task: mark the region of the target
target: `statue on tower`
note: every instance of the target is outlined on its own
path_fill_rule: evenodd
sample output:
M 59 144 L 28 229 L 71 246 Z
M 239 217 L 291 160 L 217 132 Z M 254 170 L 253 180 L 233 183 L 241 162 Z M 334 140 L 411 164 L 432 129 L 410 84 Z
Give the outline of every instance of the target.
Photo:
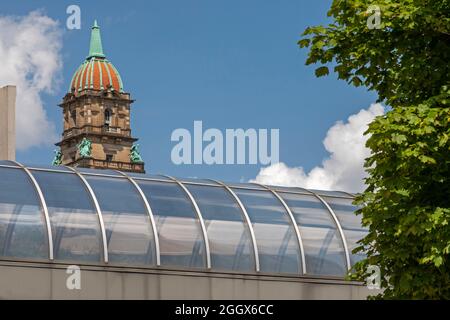
M 91 141 L 86 138 L 83 138 L 83 139 L 77 146 L 79 153 L 80 157 L 83 158 L 89 158 L 91 157 L 92 145 Z
M 63 156 L 61 151 L 59 150 L 54 150 L 55 155 L 53 160 L 52 163 L 53 166 L 60 166 L 62 163 L 62 156 Z
M 143 160 L 140 154 L 139 148 L 139 144 L 133 144 L 130 150 L 130 159 L 132 163 L 143 163 Z

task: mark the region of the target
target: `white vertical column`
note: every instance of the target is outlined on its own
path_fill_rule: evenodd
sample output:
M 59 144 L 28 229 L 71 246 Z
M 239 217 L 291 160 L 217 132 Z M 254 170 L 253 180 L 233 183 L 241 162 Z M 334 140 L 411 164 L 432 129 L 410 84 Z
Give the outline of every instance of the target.
M 6 86 L 0 89 L 0 160 L 15 160 L 15 142 L 16 138 L 15 121 L 15 112 L 16 90 L 16 86 Z

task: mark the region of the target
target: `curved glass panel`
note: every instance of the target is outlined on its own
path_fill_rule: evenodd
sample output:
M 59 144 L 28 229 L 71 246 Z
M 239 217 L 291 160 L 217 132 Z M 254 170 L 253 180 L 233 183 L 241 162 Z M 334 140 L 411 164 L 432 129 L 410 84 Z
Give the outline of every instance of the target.
M 247 183 L 237 183 L 229 182 L 231 183 L 225 182 L 224 183 L 224 184 L 230 187 L 237 188 L 246 188 L 260 190 L 264 191 L 267 190 L 267 189 L 257 184 Z
M 11 161 L 7 160 L 0 160 L 0 165 L 14 166 L 17 167 L 19 166 L 15 163 Z
M 48 208 L 53 235 L 54 243 L 54 257 L 58 260 L 95 261 L 97 262 L 101 260 L 102 254 L 101 234 L 98 217 L 93 205 L 92 201 L 80 178 L 76 175 L 72 173 L 63 173 L 39 171 L 32 171 L 44 195 Z
M 6 168 L 0 168 L 0 256 L 9 257 L 32 258 L 48 258 L 48 241 L 45 220 L 41 205 L 35 189 L 27 174 L 22 169 Z
M 322 190 L 308 189 L 311 191 L 321 196 L 329 196 L 334 197 L 332 196 L 341 197 L 345 197 L 350 198 L 350 195 L 344 192 L 338 191 L 326 191 Z
M 173 181 L 173 180 L 161 175 L 154 175 L 146 174 L 131 172 L 122 172 L 124 173 L 128 176 L 131 177 L 139 179 L 139 178 L 144 179 L 153 179 L 167 181 Z
M 362 226 L 361 215 L 356 215 L 355 213 L 359 208 L 352 204 L 353 199 L 346 199 L 338 198 L 324 197 L 324 200 L 328 203 L 335 213 L 340 223 L 347 241 L 347 245 L 350 252 L 350 259 L 352 265 L 366 257 L 367 256 L 363 253 L 352 254 L 351 251 L 358 246 L 357 242 L 368 234 L 368 229 Z
M 90 173 L 98 175 L 110 175 L 122 177 L 124 176 L 120 173 L 113 170 L 107 169 L 97 170 L 99 169 L 81 168 L 77 167 L 76 170 L 81 173 L 85 173 L 89 174 Z
M 209 242 L 211 254 L 212 268 L 218 270 L 251 271 L 255 270 L 254 256 L 250 233 L 247 224 L 244 222 L 243 213 L 235 200 L 225 188 L 221 187 L 217 187 L 194 185 L 187 184 L 186 186 L 194 197 L 199 207 L 206 226 Z
M 218 183 L 212 180 L 203 179 L 189 178 L 179 178 L 177 177 L 176 179 L 184 183 L 204 184 L 209 185 L 219 185 Z
M 133 184 L 127 179 L 86 175 L 85 178 L 93 189 L 101 209 L 107 237 L 109 262 L 114 262 L 147 265 L 154 265 L 156 260 L 155 255 L 154 238 L 150 219 L 144 203 L 140 195 Z
M 305 189 L 298 188 L 292 187 L 284 187 L 276 186 L 271 188 L 278 192 L 285 192 L 298 193 L 309 194 L 313 194 Z
M 307 274 L 317 275 L 342 276 L 346 274 L 346 261 L 343 243 L 338 230 L 331 215 L 324 205 L 314 196 L 308 195 L 285 193 L 279 193 L 290 208 L 298 225 L 302 239 L 305 252 L 306 260 Z
M 28 164 L 22 164 L 26 167 L 30 169 L 34 168 L 36 169 L 40 169 L 52 171 L 56 170 L 59 171 L 72 172 L 71 170 L 64 166 L 54 166 L 50 165 L 34 164 L 35 165 L 31 164 L 26 163 Z
M 259 254 L 261 272 L 284 273 L 296 274 L 300 273 L 301 265 L 300 250 L 295 232 L 288 215 L 285 209 L 277 198 L 269 191 L 261 191 L 237 189 L 233 189 L 240 199 L 246 209 L 253 227 Z
M 206 262 L 205 245 L 199 220 L 191 202 L 181 187 L 175 183 L 139 180 L 135 180 L 141 188 L 149 202 L 155 219 L 159 237 L 161 260 L 161 265 L 166 266 L 178 266 L 206 268 Z

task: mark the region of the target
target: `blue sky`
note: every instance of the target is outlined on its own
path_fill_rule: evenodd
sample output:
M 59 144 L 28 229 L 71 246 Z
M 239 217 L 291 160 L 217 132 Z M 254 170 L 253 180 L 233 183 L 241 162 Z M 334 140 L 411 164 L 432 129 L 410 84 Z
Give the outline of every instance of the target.
M 38 8 L 53 19 L 60 21 L 61 29 L 65 28 L 67 5 L 74 4 L 81 6 L 82 30 L 64 30 L 62 55 L 63 59 L 62 82 L 52 94 L 42 96 L 48 117 L 61 133 L 62 121 L 61 110 L 57 105 L 65 94 L 73 73 L 87 55 L 91 25 L 96 18 L 102 30 L 104 52 L 121 73 L 125 88 L 137 102 L 133 105 L 132 126 L 134 136 L 138 137 L 147 171 L 188 177 L 193 176 L 214 178 L 229 181 L 247 180 L 256 177 L 261 165 L 175 165 L 170 161 L 171 150 L 175 143 L 170 141 L 171 132 L 178 127 L 192 130 L 194 120 L 202 120 L 204 127 L 224 130 L 228 128 L 280 128 L 280 160 L 290 166 L 301 166 L 308 170 L 320 164 L 327 154 L 322 143 L 328 129 L 338 120 L 342 120 L 375 102 L 376 96 L 363 88 L 354 88 L 341 81 L 334 75 L 318 79 L 314 77 L 314 67 L 304 65 L 307 51 L 296 46 L 301 33 L 307 26 L 327 23 L 326 13 L 331 1 L 303 0 L 282 1 L 230 0 L 88 1 L 2 1 L 0 15 L 25 15 Z M 52 160 L 54 146 L 33 148 L 18 153 L 18 161 L 48 164 Z

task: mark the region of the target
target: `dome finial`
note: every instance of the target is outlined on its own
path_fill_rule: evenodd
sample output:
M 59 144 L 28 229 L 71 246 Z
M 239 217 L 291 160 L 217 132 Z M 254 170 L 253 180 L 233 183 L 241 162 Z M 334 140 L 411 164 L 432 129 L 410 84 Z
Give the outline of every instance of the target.
M 88 59 L 92 58 L 93 57 L 105 58 L 105 56 L 103 52 L 102 43 L 101 39 L 100 28 L 98 25 L 97 20 L 95 20 L 91 32 L 90 47 Z

